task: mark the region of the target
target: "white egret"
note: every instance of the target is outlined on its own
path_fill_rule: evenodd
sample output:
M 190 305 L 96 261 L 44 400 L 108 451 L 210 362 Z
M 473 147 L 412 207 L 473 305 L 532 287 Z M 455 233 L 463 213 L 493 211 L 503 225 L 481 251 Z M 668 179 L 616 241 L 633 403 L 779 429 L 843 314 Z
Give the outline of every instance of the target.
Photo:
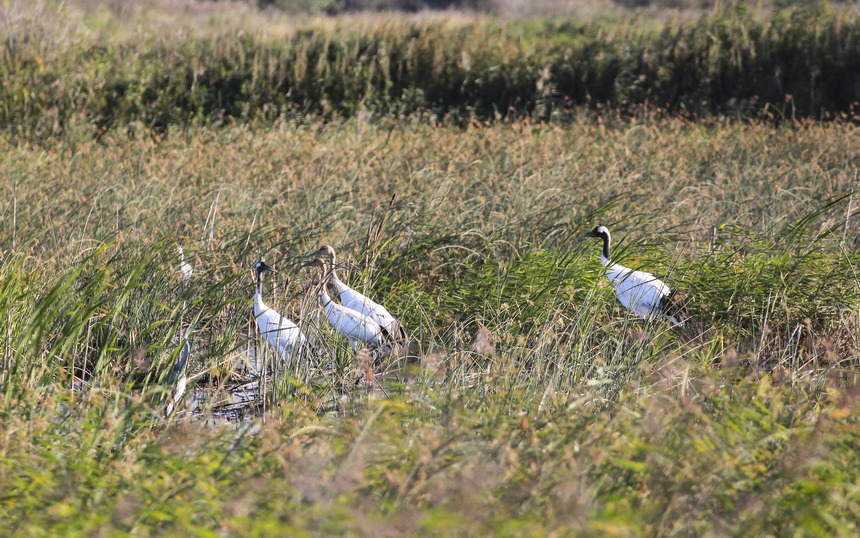
M 359 343 L 374 345 L 383 344 L 388 339 L 385 330 L 376 322 L 369 317 L 351 309 L 334 302 L 326 290 L 327 277 L 331 274 L 326 272 L 326 264 L 322 259 L 318 258 L 306 265 L 318 267 L 320 272 L 319 293 L 320 302 L 325 310 L 329 321 L 338 333 L 348 339 L 354 351 Z
M 177 248 L 179 255 L 179 264 L 177 268 L 180 275 L 181 280 L 187 281 L 191 279 L 193 275 L 193 269 L 191 265 L 185 259 L 184 255 L 184 251 L 182 247 L 178 245 Z
M 623 306 L 646 320 L 655 319 L 666 319 L 674 325 L 682 325 L 688 317 L 686 309 L 680 297 L 663 282 L 650 273 L 633 270 L 622 265 L 612 262 L 610 256 L 611 234 L 605 226 L 599 226 L 585 236 L 603 239 L 603 248 L 601 256 L 601 261 L 606 270 L 607 276 L 615 289 L 618 300 Z
M 396 318 L 390 314 L 386 308 L 345 284 L 336 275 L 336 255 L 334 249 L 329 245 L 323 245 L 313 256 L 326 256 L 329 262 L 328 273 L 331 281 L 336 287 L 342 305 L 347 308 L 369 318 L 384 329 L 388 336 L 400 344 L 407 338 L 404 328 Z
M 254 314 L 262 337 L 280 358 L 284 358 L 294 351 L 298 351 L 307 344 L 307 340 L 297 325 L 266 305 L 262 298 L 262 274 L 267 271 L 275 273 L 278 272 L 261 260 L 255 265 L 256 275 L 256 291 L 254 297 Z

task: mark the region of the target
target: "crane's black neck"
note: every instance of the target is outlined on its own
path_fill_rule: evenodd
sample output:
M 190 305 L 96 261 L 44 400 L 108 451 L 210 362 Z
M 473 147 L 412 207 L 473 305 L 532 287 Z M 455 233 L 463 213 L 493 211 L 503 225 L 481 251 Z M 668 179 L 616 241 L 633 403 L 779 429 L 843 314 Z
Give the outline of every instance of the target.
M 255 272 L 256 278 L 256 290 L 261 293 L 262 291 L 262 272 L 258 268 Z
M 610 247 L 611 237 L 608 230 L 604 226 L 599 226 L 585 236 L 599 238 L 603 241 L 602 260 L 604 264 L 608 264 L 610 261 Z
M 262 273 L 269 271 L 278 272 L 260 260 L 255 267 L 257 290 L 261 292 L 262 284 Z
M 605 235 L 600 235 L 603 242 L 603 247 L 602 254 L 606 261 L 609 262 L 611 258 L 610 257 L 610 238 Z

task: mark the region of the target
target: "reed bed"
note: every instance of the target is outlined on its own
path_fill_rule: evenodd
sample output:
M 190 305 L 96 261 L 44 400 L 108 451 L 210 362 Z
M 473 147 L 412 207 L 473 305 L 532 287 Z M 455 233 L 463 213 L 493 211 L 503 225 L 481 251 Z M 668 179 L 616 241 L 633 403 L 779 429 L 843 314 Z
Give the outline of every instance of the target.
M 751 534 L 855 535 L 858 518 L 858 309 L 857 130 L 848 122 L 709 122 L 607 115 L 602 121 L 472 123 L 461 127 L 414 118 L 386 122 L 366 116 L 335 122 L 283 119 L 268 126 L 191 127 L 154 138 L 116 129 L 97 139 L 69 136 L 48 147 L 6 141 L 0 149 L 0 183 L 6 194 L 0 218 L 0 319 L 4 320 L 0 460 L 0 521 L 14 534 L 175 533 L 445 534 Z M 333 243 L 347 264 L 346 280 L 388 306 L 413 337 L 408 349 L 373 371 L 325 326 L 301 262 L 324 242 Z M 263 286 L 267 302 L 302 325 L 324 351 L 305 370 L 282 368 L 266 383 L 250 419 L 232 423 L 216 410 L 252 353 L 274 360 L 254 339 L 251 267 L 261 256 L 283 273 Z M 597 246 L 580 236 L 598 222 L 612 227 L 619 262 L 651 271 L 687 294 L 693 323 L 679 330 L 633 318 L 619 306 L 601 271 Z M 170 373 L 190 326 L 189 397 L 166 419 Z M 178 244 L 195 270 L 190 281 L 180 278 Z
M 564 119 L 584 109 L 597 114 L 610 110 L 632 115 L 655 112 L 691 118 L 724 114 L 780 121 L 797 118 L 856 120 L 860 31 L 856 11 L 808 1 L 792 9 L 753 11 L 742 2 L 721 4 L 721 9 L 669 19 L 643 18 L 635 11 L 609 11 L 590 16 L 498 18 L 468 14 L 437 16 L 364 15 L 331 18 L 273 15 L 272 23 L 246 6 L 229 3 L 171 19 L 159 8 L 76 9 L 77 3 L 46 3 L 39 9 L 12 2 L 0 30 L 0 132 L 21 143 L 49 141 L 59 137 L 100 137 L 118 128 L 161 136 L 171 128 L 239 122 L 267 125 L 276 120 L 313 116 L 331 120 L 366 114 L 376 117 L 426 117 L 463 125 L 470 121 L 503 118 Z

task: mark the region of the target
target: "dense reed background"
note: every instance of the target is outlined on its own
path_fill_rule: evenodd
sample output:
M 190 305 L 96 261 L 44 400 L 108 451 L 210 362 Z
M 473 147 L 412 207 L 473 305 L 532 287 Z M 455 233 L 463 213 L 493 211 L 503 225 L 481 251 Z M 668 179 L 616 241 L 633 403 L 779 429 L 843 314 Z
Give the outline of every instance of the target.
M 341 119 L 361 112 L 389 116 L 420 114 L 456 122 L 509 116 L 545 119 L 567 115 L 576 107 L 634 112 L 649 108 L 691 116 L 720 113 L 782 118 L 835 118 L 851 114 L 860 98 L 860 25 L 856 11 L 807 2 L 789 11 L 758 13 L 740 4 L 660 23 L 603 14 L 586 19 L 554 18 L 500 19 L 474 15 L 420 16 L 366 15 L 327 19 L 273 15 L 272 24 L 250 13 L 244 23 L 229 19 L 229 9 L 181 19 L 182 23 L 159 22 L 157 10 L 136 16 L 139 23 L 117 37 L 118 15 L 107 8 L 84 17 L 63 3 L 54 11 L 9 13 L 0 59 L 0 131 L 28 141 L 81 130 L 99 133 L 134 124 L 162 133 L 172 126 L 315 116 Z
M 263 534 L 666 535 L 855 536 L 860 518 L 860 432 L 857 425 L 860 322 L 860 232 L 855 191 L 860 174 L 860 133 L 850 110 L 827 121 L 795 117 L 781 108 L 777 117 L 669 115 L 670 109 L 607 110 L 571 108 L 560 117 L 534 111 L 483 122 L 477 108 L 458 114 L 425 100 L 409 109 L 394 89 L 374 105 L 375 89 L 296 108 L 270 82 L 303 64 L 262 59 L 321 41 L 357 73 L 330 76 L 345 87 L 371 88 L 357 62 L 361 42 L 389 46 L 415 31 L 414 48 L 433 41 L 441 67 L 447 48 L 491 47 L 487 36 L 518 36 L 485 53 L 527 64 L 550 41 L 573 47 L 567 28 L 583 26 L 585 42 L 601 34 L 604 44 L 700 31 L 702 25 L 791 25 L 795 13 L 726 15 L 654 31 L 664 20 L 616 14 L 615 33 L 597 30 L 606 21 L 514 21 L 470 15 L 307 20 L 305 26 L 239 6 L 231 22 L 222 5 L 160 19 L 137 11 L 126 18 L 75 3 L 25 18 L 30 38 L 16 38 L 18 58 L 10 62 L 10 35 L 21 36 L 23 26 L 7 26 L 5 80 L 33 91 L 4 87 L 4 139 L 0 148 L 0 318 L 3 322 L 0 421 L 0 522 L 10 534 L 259 535 Z M 283 272 L 264 285 L 265 300 L 301 324 L 324 351 L 308 368 L 282 371 L 265 387 L 266 411 L 236 424 L 211 415 L 234 371 L 255 350 L 251 267 L 261 256 Z M 346 264 L 346 280 L 388 306 L 414 337 L 406 355 L 388 358 L 376 373 L 327 329 L 300 263 L 324 241 L 335 245 Z M 581 235 L 599 222 L 612 228 L 618 261 L 653 272 L 686 294 L 694 322 L 681 330 L 631 317 L 618 304 L 600 268 L 599 245 Z M 209 73 L 216 57 L 225 79 L 233 72 L 249 98 L 246 110 L 210 107 L 210 82 L 194 107 L 184 86 L 196 68 Z M 207 398 L 196 415 L 184 406 L 165 419 L 169 374 L 191 325 L 189 379 Z M 851 31 L 848 14 L 823 11 L 795 30 Z M 125 91 L 109 109 L 97 104 L 108 92 L 93 81 L 122 79 L 160 89 Z M 187 281 L 177 272 L 179 245 L 196 273 Z M 230 42 L 223 27 L 254 27 Z M 498 77 L 519 77 L 511 63 L 501 63 Z M 51 92 L 68 96 L 53 108 L 45 104 Z M 72 72 L 45 87 L 41 76 Z M 147 15 L 158 32 L 134 26 Z

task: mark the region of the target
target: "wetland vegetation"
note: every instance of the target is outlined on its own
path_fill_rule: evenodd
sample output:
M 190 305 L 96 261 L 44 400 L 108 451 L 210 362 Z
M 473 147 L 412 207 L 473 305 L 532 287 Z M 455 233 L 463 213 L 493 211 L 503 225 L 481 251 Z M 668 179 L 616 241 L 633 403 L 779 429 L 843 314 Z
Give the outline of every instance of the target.
M 7 2 L 0 112 L 0 318 L 3 322 L 0 422 L 0 523 L 15 535 L 397 535 L 664 535 L 855 536 L 860 518 L 860 351 L 860 228 L 855 191 L 860 174 L 858 118 L 826 74 L 786 77 L 806 89 L 774 99 L 756 88 L 771 76 L 751 68 L 788 43 L 856 74 L 858 21 L 851 10 L 809 3 L 786 11 L 685 14 L 669 21 L 630 10 L 586 17 L 515 18 L 461 13 L 292 17 L 222 2 L 157 11 L 94 8 L 84 1 L 42 5 L 41 13 Z M 216 418 L 217 395 L 255 348 L 253 264 L 261 257 L 282 271 L 265 282 L 266 301 L 313 333 L 326 352 L 306 369 L 282 371 L 263 387 L 265 407 L 239 423 Z M 374 370 L 326 327 L 301 261 L 328 242 L 346 265 L 340 277 L 384 304 L 406 327 L 413 344 Z M 581 237 L 598 223 L 612 227 L 615 254 L 624 265 L 652 272 L 686 294 L 692 322 L 680 329 L 640 320 L 619 306 L 600 266 L 599 245 Z M 670 73 L 626 86 L 626 54 L 672 39 L 682 41 L 702 76 L 692 93 L 672 92 Z M 190 324 L 189 395 L 207 394 L 194 411 L 185 402 L 167 419 L 168 380 Z M 617 66 L 605 101 L 584 85 L 582 100 L 552 77 L 584 65 L 580 81 L 596 81 Z M 731 91 L 702 104 L 702 80 L 718 81 Z M 195 273 L 188 280 L 178 271 L 180 244 Z M 433 77 L 421 77 L 409 66 L 426 60 Z M 733 68 L 755 82 L 727 84 Z

